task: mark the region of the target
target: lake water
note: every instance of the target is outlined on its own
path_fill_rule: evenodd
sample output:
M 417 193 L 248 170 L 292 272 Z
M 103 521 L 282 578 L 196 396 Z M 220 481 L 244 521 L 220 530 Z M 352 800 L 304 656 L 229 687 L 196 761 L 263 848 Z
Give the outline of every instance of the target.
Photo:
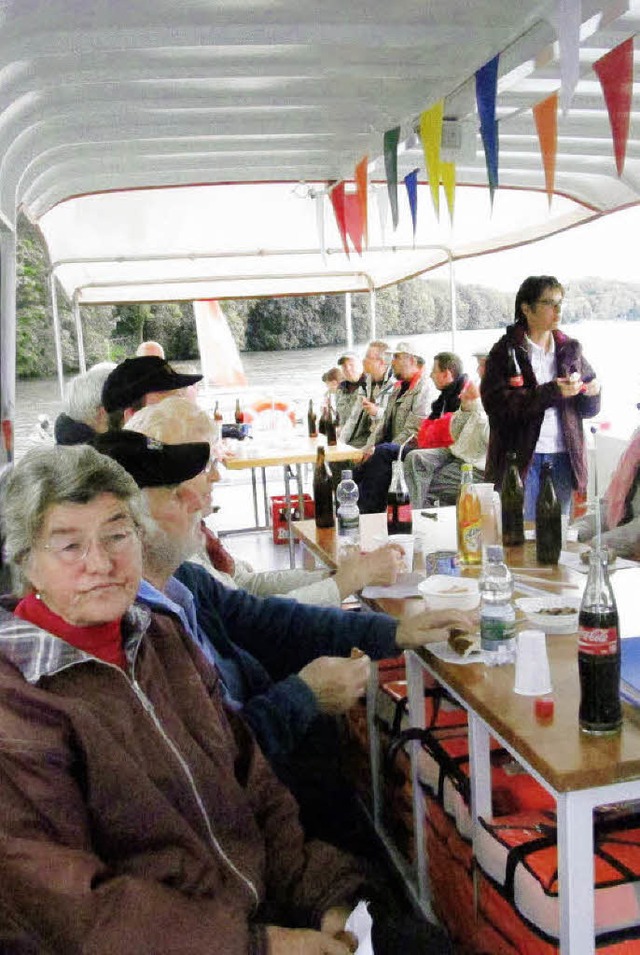
M 569 333 L 579 339 L 603 386 L 602 410 L 599 419 L 610 422 L 614 433 L 627 438 L 640 421 L 636 404 L 640 399 L 640 365 L 637 358 L 640 348 L 640 323 L 612 322 L 577 323 L 568 327 Z M 236 396 L 246 404 L 260 397 L 290 402 L 299 417 L 304 418 L 309 397 L 317 402 L 323 392 L 321 374 L 334 364 L 342 349 L 332 347 L 290 351 L 243 353 L 242 360 L 249 384 L 246 392 L 222 392 L 219 396 L 225 420 L 232 420 Z M 48 414 L 52 422 L 63 406 L 56 379 L 22 381 L 17 383 L 16 454 L 21 455 L 28 445 L 39 414 Z M 429 367 L 433 354 L 443 350 L 455 350 L 464 359 L 466 369 L 475 373 L 474 350 L 492 345 L 503 332 L 499 329 L 458 332 L 452 349 L 450 332 L 405 337 L 421 346 Z M 364 344 L 355 346 L 360 353 L 364 352 Z M 390 341 L 392 347 L 398 340 L 394 336 Z

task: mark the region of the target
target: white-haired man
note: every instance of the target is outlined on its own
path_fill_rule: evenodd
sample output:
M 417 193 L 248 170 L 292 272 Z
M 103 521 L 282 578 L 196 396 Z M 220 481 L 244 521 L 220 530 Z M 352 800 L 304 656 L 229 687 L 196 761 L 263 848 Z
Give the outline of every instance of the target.
M 67 390 L 65 411 L 59 414 L 54 424 L 54 434 L 56 443 L 62 445 L 88 443 L 96 433 L 107 431 L 108 423 L 107 413 L 102 402 L 102 391 L 106 380 L 116 367 L 116 363 L 104 361 L 94 365 L 84 373 L 77 376 L 70 382 Z

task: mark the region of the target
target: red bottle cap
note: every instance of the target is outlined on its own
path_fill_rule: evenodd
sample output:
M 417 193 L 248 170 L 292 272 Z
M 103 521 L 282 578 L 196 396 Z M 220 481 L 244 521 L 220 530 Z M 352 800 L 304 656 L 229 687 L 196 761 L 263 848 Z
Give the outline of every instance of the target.
M 553 718 L 554 712 L 554 700 L 551 698 L 536 698 L 534 706 L 535 718 L 541 721 L 549 721 Z

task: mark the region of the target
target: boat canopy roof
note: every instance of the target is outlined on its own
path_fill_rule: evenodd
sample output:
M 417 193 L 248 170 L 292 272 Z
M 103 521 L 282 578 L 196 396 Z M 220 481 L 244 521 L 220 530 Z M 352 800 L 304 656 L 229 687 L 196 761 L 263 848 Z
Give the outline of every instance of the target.
M 448 260 L 528 241 L 639 201 L 640 131 L 637 112 L 631 109 L 624 173 L 618 177 L 610 119 L 594 63 L 638 32 L 640 5 L 636 0 L 563 0 L 403 0 L 348 3 L 340 0 L 77 0 L 2 0 L 0 7 L 0 227 L 11 233 L 20 208 L 41 227 L 60 283 L 78 303 L 270 295 L 374 289 L 424 271 Z M 353 182 L 355 165 L 365 156 L 369 163 L 368 251 L 345 255 L 328 194 L 331 182 Z M 439 217 L 434 213 L 422 147 L 415 134 L 422 114 L 443 100 L 443 159 L 456 164 L 453 226 L 442 190 Z M 477 74 L 497 57 L 498 183 L 491 207 L 476 99 Z M 571 102 L 559 112 L 553 201 L 548 205 L 540 143 L 533 108 L 559 89 Z M 385 220 L 386 184 L 383 136 L 398 128 L 399 226 Z M 415 238 L 403 177 L 417 171 L 417 220 Z M 575 60 L 569 55 L 570 17 L 576 17 Z M 566 73 L 573 64 L 575 89 Z

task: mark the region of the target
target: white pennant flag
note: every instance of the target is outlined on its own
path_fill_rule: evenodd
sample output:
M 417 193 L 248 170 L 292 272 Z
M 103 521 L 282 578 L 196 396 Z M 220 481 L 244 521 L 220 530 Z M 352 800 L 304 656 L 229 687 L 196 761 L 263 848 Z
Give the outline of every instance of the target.
M 582 14 L 581 0 L 557 0 L 556 17 L 556 29 L 558 37 L 560 53 L 560 70 L 561 80 L 560 103 L 563 114 L 567 112 L 571 103 L 580 75 L 579 55 L 580 43 L 580 30 Z

